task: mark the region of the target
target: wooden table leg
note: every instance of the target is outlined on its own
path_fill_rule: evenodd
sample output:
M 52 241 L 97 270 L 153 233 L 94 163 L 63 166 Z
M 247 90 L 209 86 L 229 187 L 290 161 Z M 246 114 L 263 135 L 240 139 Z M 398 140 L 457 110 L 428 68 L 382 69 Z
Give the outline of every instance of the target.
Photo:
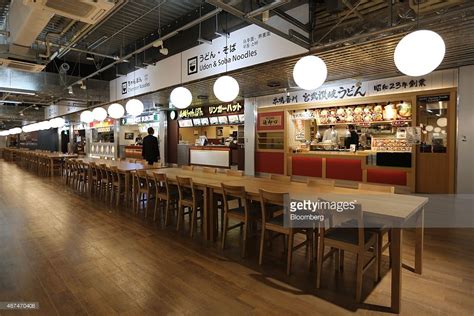
M 210 219 L 212 211 L 209 210 L 212 208 L 209 201 L 212 200 L 213 193 L 211 189 L 209 189 L 206 187 L 203 188 L 204 192 L 204 199 L 203 203 L 204 211 L 203 217 L 204 215 L 203 224 L 203 235 L 205 240 L 209 240 L 211 239 L 210 228 L 210 223 L 211 223 Z
M 92 170 L 91 165 L 88 165 L 88 179 L 89 183 L 88 188 L 89 197 L 92 197 L 92 191 L 93 183 L 92 174 Z
M 424 209 L 422 209 L 418 212 L 416 220 L 416 226 L 415 253 L 415 273 L 420 274 L 422 274 L 423 255 L 424 233 Z
M 391 242 L 392 252 L 392 269 L 391 292 L 391 308 L 392 312 L 396 313 L 400 313 L 401 307 L 401 299 L 402 277 L 402 229 L 399 227 L 395 227 L 391 229 L 392 238 Z
M 127 173 L 124 174 L 125 178 L 124 184 L 125 190 L 124 196 L 125 198 L 125 205 L 129 205 L 130 183 L 129 174 Z M 132 203 L 132 207 L 134 207 L 134 203 Z
M 50 160 L 50 176 L 53 177 L 54 175 L 54 160 L 52 157 Z

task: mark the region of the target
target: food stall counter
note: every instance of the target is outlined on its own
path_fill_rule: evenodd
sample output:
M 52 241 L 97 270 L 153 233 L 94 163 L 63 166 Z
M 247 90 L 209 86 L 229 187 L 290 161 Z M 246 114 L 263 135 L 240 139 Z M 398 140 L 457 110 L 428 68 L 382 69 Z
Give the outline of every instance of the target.
M 190 150 L 190 165 L 197 165 L 217 167 L 230 168 L 231 162 L 231 149 L 227 146 L 191 146 L 189 150 Z

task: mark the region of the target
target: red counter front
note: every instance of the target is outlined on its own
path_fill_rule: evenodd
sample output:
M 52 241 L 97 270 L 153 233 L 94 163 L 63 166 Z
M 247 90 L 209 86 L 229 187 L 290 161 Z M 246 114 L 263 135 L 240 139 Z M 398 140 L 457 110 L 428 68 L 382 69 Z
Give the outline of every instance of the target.
M 255 159 L 255 168 L 256 172 L 267 173 L 273 173 L 284 174 L 284 153 L 280 152 L 256 152 Z
M 333 158 L 326 158 L 326 177 L 332 179 L 336 179 L 358 181 L 362 181 L 363 178 L 362 173 L 362 165 L 360 159 Z
M 319 157 L 303 156 L 293 156 L 292 159 L 292 174 L 298 176 L 318 177 L 322 177 L 323 173 L 322 168 L 322 163 L 323 159 Z

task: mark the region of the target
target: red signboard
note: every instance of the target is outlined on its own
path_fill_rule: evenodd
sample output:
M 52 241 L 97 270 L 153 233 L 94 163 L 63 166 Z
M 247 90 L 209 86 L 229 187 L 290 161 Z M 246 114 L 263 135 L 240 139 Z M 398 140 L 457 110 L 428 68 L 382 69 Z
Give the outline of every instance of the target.
M 273 112 L 259 113 L 258 115 L 257 126 L 257 130 L 261 131 L 270 130 L 283 130 L 284 128 L 284 112 L 282 111 L 280 112 Z

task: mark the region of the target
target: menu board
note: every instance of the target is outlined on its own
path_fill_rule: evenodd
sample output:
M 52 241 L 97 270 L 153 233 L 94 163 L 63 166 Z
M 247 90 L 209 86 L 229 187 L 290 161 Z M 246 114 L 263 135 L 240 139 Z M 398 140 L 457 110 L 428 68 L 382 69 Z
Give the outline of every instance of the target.
M 228 124 L 228 120 L 227 116 L 219 116 L 218 119 L 219 124 Z
M 371 149 L 378 152 L 384 151 L 391 152 L 411 152 L 412 148 L 407 139 L 385 138 L 372 138 L 372 144 Z
M 239 117 L 239 121 L 242 123 L 246 122 L 245 121 L 244 114 L 240 114 Z
M 201 126 L 201 119 L 197 118 L 199 119 L 193 119 L 193 125 L 196 126 Z
M 201 124 L 202 126 L 206 126 L 210 124 L 209 122 L 209 118 L 201 118 Z
M 229 115 L 228 118 L 230 124 L 234 124 L 239 123 L 239 116 L 237 115 Z
M 211 117 L 209 118 L 210 122 L 210 125 L 218 125 L 219 123 L 218 117 Z
M 178 121 L 179 123 L 179 127 L 192 127 L 193 125 L 193 124 L 192 120 L 182 120 Z
M 410 102 L 402 101 L 396 104 L 390 103 L 383 105 L 379 104 L 336 107 L 302 111 L 296 112 L 291 115 L 294 120 L 300 119 L 305 120 L 317 120 L 318 124 L 356 123 L 361 124 L 369 124 L 375 122 L 391 121 L 392 122 L 407 121 L 412 119 L 412 106 Z

